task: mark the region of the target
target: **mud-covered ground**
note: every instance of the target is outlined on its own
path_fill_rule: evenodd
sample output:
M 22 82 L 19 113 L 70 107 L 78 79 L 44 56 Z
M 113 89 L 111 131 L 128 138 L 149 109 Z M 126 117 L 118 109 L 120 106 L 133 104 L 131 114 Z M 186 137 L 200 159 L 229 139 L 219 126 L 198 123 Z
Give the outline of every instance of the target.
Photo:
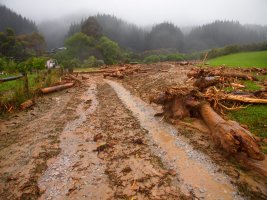
M 172 63 L 159 64 L 142 66 L 148 69 L 147 73 L 140 73 L 132 75 L 121 80 L 104 80 L 101 74 L 91 75 L 86 75 L 89 79 L 83 81 L 84 85 L 38 98 L 36 105 L 29 110 L 14 114 L 0 121 L 0 199 L 266 199 L 267 191 L 266 179 L 233 158 L 227 158 L 222 151 L 214 147 L 206 128 L 201 122 L 196 121 L 198 130 L 189 126 L 173 125 L 166 122 L 161 118 L 154 117 L 155 113 L 161 110 L 159 106 L 149 104 L 149 96 L 173 84 L 184 84 L 189 66 L 182 66 L 178 67 Z

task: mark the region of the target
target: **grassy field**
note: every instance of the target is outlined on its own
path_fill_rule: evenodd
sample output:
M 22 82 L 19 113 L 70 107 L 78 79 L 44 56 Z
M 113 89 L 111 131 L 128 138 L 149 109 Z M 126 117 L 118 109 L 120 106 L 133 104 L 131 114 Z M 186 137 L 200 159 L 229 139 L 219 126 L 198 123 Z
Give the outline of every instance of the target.
M 257 52 L 246 52 L 233 54 L 220 57 L 209 60 L 208 60 L 207 64 L 211 65 L 212 66 L 220 66 L 224 65 L 232 67 L 252 67 L 267 68 L 267 51 L 259 51 Z

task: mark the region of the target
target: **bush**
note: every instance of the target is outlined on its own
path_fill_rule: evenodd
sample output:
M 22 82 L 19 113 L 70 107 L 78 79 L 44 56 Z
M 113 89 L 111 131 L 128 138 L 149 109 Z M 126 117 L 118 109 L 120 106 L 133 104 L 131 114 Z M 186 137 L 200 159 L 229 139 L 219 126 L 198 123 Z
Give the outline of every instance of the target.
M 243 52 L 256 51 L 266 51 L 267 49 L 267 42 L 263 42 L 263 43 L 252 44 L 244 45 L 232 45 L 226 46 L 223 48 L 219 48 L 211 49 L 211 50 L 206 53 L 208 53 L 208 57 L 209 59 L 218 57 L 235 53 Z M 203 54 L 203 58 L 204 56 L 206 54 Z
M 0 58 L 0 72 L 4 71 L 5 67 L 6 69 L 7 63 L 6 59 L 2 58 Z
M 100 38 L 100 41 L 99 48 L 101 52 L 105 63 L 108 64 L 116 64 L 123 60 L 123 54 L 120 48 L 117 43 L 116 43 L 108 38 L 103 36 L 103 37 Z
M 89 67 L 87 68 L 92 67 L 98 67 L 100 63 L 98 61 L 94 56 L 90 56 L 89 58 L 83 61 L 83 67 Z
M 181 61 L 186 59 L 186 57 L 184 55 L 180 54 L 169 54 L 165 55 L 151 55 L 144 58 L 144 62 L 147 63 L 152 63 L 164 61 Z
M 160 62 L 161 60 L 160 56 L 156 55 L 151 55 L 147 57 L 144 59 L 145 64 L 146 63 L 151 63 Z

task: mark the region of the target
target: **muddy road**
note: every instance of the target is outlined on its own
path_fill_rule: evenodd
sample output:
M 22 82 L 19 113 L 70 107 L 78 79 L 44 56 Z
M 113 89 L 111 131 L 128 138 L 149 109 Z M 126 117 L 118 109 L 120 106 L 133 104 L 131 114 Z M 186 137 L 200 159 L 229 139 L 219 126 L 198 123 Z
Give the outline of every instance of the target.
M 135 78 L 118 81 L 114 79 L 103 79 L 101 75 L 88 75 L 89 79 L 80 87 L 70 89 L 42 97 L 38 100 L 38 104 L 31 109 L 11 116 L 0 121 L 1 130 L 0 135 L 0 199 L 266 199 L 266 180 L 258 175 L 240 169 L 211 145 L 206 146 L 211 140 L 200 131 L 194 130 L 194 137 L 191 129 L 189 130 L 169 124 L 160 117 L 154 117 L 154 114 L 161 110 L 158 106 L 147 104 L 148 95 L 145 91 L 152 87 L 148 84 L 162 86 L 162 80 L 169 81 L 166 71 L 159 74 L 153 71 L 149 74 L 144 74 L 150 81 L 145 86 L 141 75 Z M 175 72 L 174 66 L 167 65 L 160 68 L 170 71 L 174 79 L 182 81 L 185 71 Z

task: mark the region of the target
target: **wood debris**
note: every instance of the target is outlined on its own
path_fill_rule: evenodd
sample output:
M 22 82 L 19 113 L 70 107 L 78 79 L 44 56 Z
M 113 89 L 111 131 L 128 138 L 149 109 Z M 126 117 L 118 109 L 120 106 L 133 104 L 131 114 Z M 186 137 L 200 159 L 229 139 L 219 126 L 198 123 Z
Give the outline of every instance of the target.
M 68 83 L 64 84 L 51 87 L 49 87 L 41 89 L 41 92 L 44 94 L 46 94 L 62 90 L 73 87 L 74 85 L 74 83 L 72 82 L 70 83 Z
M 214 143 L 222 148 L 229 154 L 235 154 L 238 152 L 245 152 L 247 156 L 257 160 L 264 160 L 264 155 L 260 150 L 258 143 L 253 134 L 236 122 L 234 121 L 223 119 L 216 111 L 223 114 L 223 110 L 230 110 L 243 108 L 246 107 L 235 103 L 236 102 L 251 104 L 255 103 L 258 104 L 267 104 L 267 98 L 258 98 L 255 94 L 261 94 L 267 91 L 265 90 L 261 90 L 254 93 L 250 92 L 245 92 L 239 91 L 231 93 L 227 93 L 223 90 L 225 86 L 229 85 L 239 89 L 245 87 L 241 84 L 237 83 L 231 83 L 226 78 L 237 78 L 245 80 L 256 80 L 256 78 L 250 75 L 241 73 L 232 73 L 232 74 L 224 72 L 224 69 L 207 70 L 201 69 L 194 69 L 188 73 L 188 77 L 196 79 L 191 86 L 190 84 L 181 86 L 169 87 L 163 92 L 150 98 L 150 102 L 162 105 L 164 111 L 163 115 L 165 119 L 170 121 L 183 119 L 187 117 L 193 117 L 202 118 L 210 130 Z M 230 105 L 233 104 L 233 106 L 228 107 L 224 104 Z

